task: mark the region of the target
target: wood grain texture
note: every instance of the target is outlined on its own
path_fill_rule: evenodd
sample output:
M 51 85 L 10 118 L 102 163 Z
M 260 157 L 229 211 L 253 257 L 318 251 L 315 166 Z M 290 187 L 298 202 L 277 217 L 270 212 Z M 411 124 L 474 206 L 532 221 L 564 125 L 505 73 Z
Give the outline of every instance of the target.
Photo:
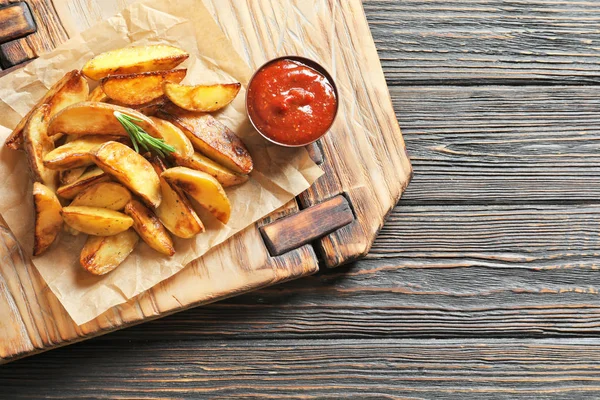
M 0 8 L 0 42 L 4 43 L 30 34 L 36 31 L 36 26 L 31 13 L 26 3 L 24 2 L 20 2 L 4 7 Z

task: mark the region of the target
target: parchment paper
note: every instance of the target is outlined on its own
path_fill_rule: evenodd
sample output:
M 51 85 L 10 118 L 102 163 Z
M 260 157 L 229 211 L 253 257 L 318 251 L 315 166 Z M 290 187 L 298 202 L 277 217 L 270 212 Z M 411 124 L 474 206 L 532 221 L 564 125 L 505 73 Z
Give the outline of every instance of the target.
M 244 87 L 234 102 L 215 117 L 232 129 L 247 145 L 255 164 L 250 181 L 243 185 L 226 190 L 232 204 L 232 215 L 229 223 L 225 226 L 206 212 L 198 212 L 206 228 L 206 232 L 188 240 L 174 238 L 176 253 L 172 258 L 161 255 L 142 242 L 120 267 L 104 277 L 95 277 L 79 267 L 79 254 L 87 236 L 62 234 L 45 254 L 32 260 L 34 264 L 51 289 L 77 324 L 85 323 L 112 307 L 122 303 L 175 274 L 187 264 L 249 225 L 283 205 L 310 186 L 323 173 L 310 159 L 304 149 L 286 149 L 272 145 L 263 139 L 251 128 L 245 113 L 245 87 L 252 72 L 235 51 L 200 1 L 147 0 L 134 4 L 115 16 L 73 38 L 50 53 L 41 57 L 23 68 L 0 79 L 0 139 L 3 143 L 11 130 L 53 83 L 70 70 L 81 68 L 88 59 L 101 52 L 131 45 L 158 43 L 172 44 L 188 51 L 192 56 L 183 66 L 189 68 L 185 83 L 241 82 Z M 0 212 L 21 245 L 24 253 L 30 256 L 33 242 L 33 210 L 30 179 L 25 155 L 3 147 L 0 151 L 0 177 L 3 181 L 3 189 L 0 193 Z M 247 248 L 248 253 L 258 249 Z

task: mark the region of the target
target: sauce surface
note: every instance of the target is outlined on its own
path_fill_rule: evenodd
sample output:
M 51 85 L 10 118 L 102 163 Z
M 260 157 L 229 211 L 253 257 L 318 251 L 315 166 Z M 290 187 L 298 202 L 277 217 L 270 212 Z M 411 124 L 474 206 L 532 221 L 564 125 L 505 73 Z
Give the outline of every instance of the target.
M 314 69 L 294 60 L 282 59 L 270 63 L 257 72 L 248 89 L 248 112 L 256 128 L 269 138 L 278 143 L 290 145 L 298 145 L 307 144 L 317 139 L 327 131 L 334 120 L 337 109 L 337 100 L 333 86 L 326 77 Z

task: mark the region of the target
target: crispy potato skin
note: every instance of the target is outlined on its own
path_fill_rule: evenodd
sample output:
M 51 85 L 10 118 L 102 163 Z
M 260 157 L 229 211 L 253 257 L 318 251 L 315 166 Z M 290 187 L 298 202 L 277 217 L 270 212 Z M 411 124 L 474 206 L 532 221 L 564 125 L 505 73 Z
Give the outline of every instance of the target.
M 134 222 L 133 227 L 140 237 L 152 248 L 160 253 L 170 256 L 175 255 L 175 251 L 172 239 L 167 231 L 155 214 L 140 202 L 134 199 L 125 206 L 125 213 L 131 217 Z
M 214 112 L 223 108 L 232 102 L 240 91 L 241 87 L 241 83 L 235 83 L 208 85 L 202 85 L 194 86 L 182 85 L 177 82 L 164 82 L 163 87 L 164 92 L 168 99 L 173 103 L 179 107 L 189 111 L 200 112 Z
M 99 80 L 110 75 L 129 74 L 172 69 L 187 59 L 190 55 L 182 50 L 172 46 L 164 45 L 150 45 L 148 46 L 136 46 L 123 48 L 102 53 L 87 62 L 82 69 L 84 75 L 93 80 Z
M 133 251 L 139 240 L 138 236 L 133 229 L 129 229 L 113 236 L 89 236 L 80 254 L 80 265 L 89 272 L 95 275 L 104 275 L 116 269 Z
M 93 136 L 84 136 L 78 139 L 73 140 L 51 151 L 44 156 L 44 165 L 48 168 L 56 170 L 62 170 L 89 166 L 94 164 L 92 152 L 95 148 L 104 143 L 111 140 L 120 140 L 116 137 L 99 135 Z
M 115 182 L 101 182 L 93 185 L 80 192 L 73 200 L 69 206 L 84 206 L 102 208 L 118 211 L 123 209 L 132 199 L 132 195 L 127 188 L 120 184 Z
M 89 95 L 87 99 L 87 101 L 96 102 L 106 102 L 109 98 L 103 90 L 101 86 L 99 84 Z
M 122 75 L 110 75 L 102 79 L 100 84 L 105 94 L 110 98 L 121 104 L 132 106 L 136 106 L 145 104 L 157 99 L 164 95 L 163 84 L 166 82 L 180 83 L 186 75 L 187 69 L 174 69 L 176 70 L 158 71 L 154 71 L 134 74 Z
M 130 148 L 123 144 L 111 141 L 103 144 L 96 149 L 94 153 L 95 163 L 104 171 L 123 184 L 140 197 L 149 205 L 155 208 L 160 205 L 161 199 L 160 180 L 150 162 Z
M 44 104 L 36 109 L 32 114 L 24 129 L 24 146 L 33 180 L 42 183 L 55 192 L 58 181 L 58 173 L 46 167 L 43 162 L 44 156 L 54 149 L 54 142 L 48 138 L 47 133 L 48 118 L 50 109 L 50 105 Z
M 156 215 L 165 227 L 168 230 L 174 235 L 185 239 L 190 238 L 204 231 L 204 225 L 196 213 L 187 197 L 182 190 L 169 184 L 162 176 L 160 180 L 162 196 L 162 201 L 159 207 L 155 211 Z M 154 168 L 159 175 L 166 170 L 165 166 L 160 158 L 154 157 L 151 161 Z
M 48 104 L 49 108 L 49 116 L 51 117 L 64 108 L 72 104 L 83 101 L 87 98 L 89 91 L 89 87 L 87 81 L 81 74 L 80 70 L 74 70 L 69 72 L 55 84 L 49 90 L 29 113 L 24 116 L 6 140 L 5 145 L 14 150 L 22 149 L 23 143 L 23 131 L 26 124 L 34 110 L 38 107 L 44 104 Z
M 74 182 L 82 176 L 86 170 L 85 166 L 79 168 L 69 169 L 60 171 L 59 176 L 60 185 L 63 186 L 68 185 Z
M 188 194 L 220 221 L 225 224 L 228 222 L 231 214 L 231 205 L 224 190 L 217 180 L 211 176 L 203 172 L 184 167 L 175 167 L 166 170 L 161 175 L 167 182 L 180 188 Z
M 177 165 L 186 167 L 207 173 L 219 181 L 223 187 L 229 187 L 241 184 L 247 182 L 249 178 L 247 175 L 241 175 L 229 170 L 206 157 L 196 152 L 190 158 L 182 157 L 177 154 L 175 156 L 175 161 Z
M 244 143 L 228 128 L 209 114 L 196 113 L 184 110 L 172 104 L 167 104 L 156 116 L 168 120 L 181 129 L 188 137 L 196 150 L 211 159 L 235 172 L 242 174 L 249 174 L 253 168 L 253 161 Z
M 193 146 L 191 142 L 182 130 L 168 121 L 155 117 L 150 117 L 157 127 L 161 135 L 161 137 L 166 143 L 171 145 L 175 148 L 178 155 L 185 158 L 193 156 L 194 152 Z
M 112 210 L 102 208 L 81 206 L 69 206 L 63 208 L 61 212 L 64 222 L 74 229 L 89 235 L 100 236 L 111 236 L 122 232 L 130 228 L 133 224 L 133 220 L 128 216 L 122 213 Z
M 36 256 L 40 255 L 47 250 L 54 241 L 60 232 L 63 225 L 63 220 L 61 214 L 61 205 L 58 199 L 52 190 L 39 182 L 34 182 L 33 187 L 34 208 L 35 214 L 35 223 L 34 242 L 33 255 Z
M 95 184 L 99 182 L 109 181 L 111 177 L 99 168 L 95 167 L 87 171 L 82 174 L 78 179 L 71 183 L 60 187 L 57 190 L 57 194 L 61 197 L 65 199 L 72 199 L 78 194 L 82 191 L 90 186 Z

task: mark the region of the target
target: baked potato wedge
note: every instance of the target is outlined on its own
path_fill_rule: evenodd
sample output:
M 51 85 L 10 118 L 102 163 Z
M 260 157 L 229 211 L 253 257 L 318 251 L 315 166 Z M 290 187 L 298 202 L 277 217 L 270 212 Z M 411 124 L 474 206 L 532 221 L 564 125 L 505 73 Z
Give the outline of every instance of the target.
M 43 104 L 48 104 L 49 108 L 48 116 L 51 117 L 66 107 L 72 104 L 83 101 L 87 98 L 89 91 L 89 87 L 87 81 L 81 74 L 79 70 L 74 70 L 67 73 L 64 77 L 51 87 L 49 91 L 41 98 L 33 109 L 22 118 L 5 142 L 6 146 L 14 150 L 21 149 L 23 144 L 23 131 L 25 126 L 34 110 Z
M 186 110 L 198 112 L 214 112 L 223 108 L 232 102 L 240 91 L 241 87 L 241 83 L 235 83 L 208 85 L 202 85 L 194 86 L 182 85 L 177 82 L 169 82 L 167 81 L 163 83 L 163 90 L 168 99 L 177 106 Z
M 186 75 L 187 69 L 175 69 L 171 70 L 154 71 L 124 75 L 110 75 L 102 79 L 100 84 L 105 94 L 111 99 L 116 101 L 120 104 L 132 106 L 141 105 L 152 101 L 164 95 L 163 88 L 163 84 L 167 82 L 180 83 Z
M 94 167 L 85 171 L 78 179 L 71 183 L 62 186 L 57 189 L 57 194 L 64 199 L 72 199 L 83 190 L 99 182 L 110 181 L 110 176 L 98 167 Z
M 80 254 L 80 265 L 89 272 L 95 275 L 104 275 L 114 270 L 129 256 L 136 246 L 139 240 L 138 236 L 133 229 L 129 229 L 113 236 L 89 236 Z
M 45 166 L 43 162 L 44 157 L 54 149 L 54 143 L 47 135 L 48 118 L 50 109 L 50 105 L 44 104 L 33 111 L 31 116 L 24 129 L 24 146 L 33 180 L 42 183 L 55 192 L 58 182 L 58 172 L 50 169 Z
M 85 166 L 78 168 L 63 170 L 59 172 L 59 181 L 61 186 L 67 185 L 72 183 L 81 177 L 86 170 Z
M 188 168 L 184 167 L 176 167 L 165 170 L 161 175 L 166 181 L 173 185 L 182 189 L 220 221 L 225 224 L 228 222 L 231 214 L 231 205 L 227 196 L 220 183 L 213 177 L 206 173 Z
M 99 80 L 109 75 L 122 74 L 129 74 L 173 69 L 188 58 L 189 54 L 183 50 L 172 46 L 170 45 L 156 45 L 136 46 L 123 48 L 102 53 L 89 60 L 84 66 L 82 70 L 84 75 L 93 80 Z
M 162 176 L 160 179 L 162 198 L 161 204 L 155 210 L 156 215 L 165 227 L 175 236 L 187 239 L 192 237 L 204 231 L 204 226 L 196 213 L 187 197 L 182 190 L 169 184 Z M 166 169 L 161 159 L 157 157 L 152 159 L 152 164 L 158 175 L 162 174 Z
M 158 129 L 161 137 L 165 142 L 175 148 L 177 155 L 186 158 L 191 157 L 194 153 L 194 149 L 192 143 L 182 131 L 182 130 L 168 121 L 155 117 L 150 117 Z
M 182 157 L 178 154 L 175 154 L 175 161 L 177 165 L 186 167 L 207 173 L 215 178 L 224 187 L 229 187 L 241 184 L 248 181 L 248 176 L 235 173 L 204 156 L 196 152 L 190 157 Z
M 172 256 L 175 252 L 173 242 L 171 237 L 157 216 L 149 209 L 139 201 L 132 199 L 125 207 L 124 212 L 132 218 L 134 222 L 133 227 L 143 241 L 147 243 L 152 248 L 162 254 Z
M 51 189 L 39 182 L 34 182 L 33 187 L 33 193 L 35 216 L 34 242 L 33 255 L 38 256 L 48 249 L 60 232 L 63 225 L 63 220 L 61 214 L 61 205 L 55 194 Z
M 103 208 L 80 206 L 68 206 L 63 208 L 61 212 L 64 222 L 74 229 L 89 235 L 100 236 L 112 236 L 127 230 L 134 224 L 132 218 L 120 212 Z
M 181 129 L 188 137 L 196 150 L 211 159 L 237 173 L 244 174 L 249 174 L 253 168 L 253 161 L 247 149 L 241 140 L 228 128 L 209 114 L 196 113 L 182 109 L 172 104 L 168 104 L 156 115 L 162 118 L 168 120 Z
M 93 185 L 80 192 L 73 200 L 70 204 L 70 206 L 82 206 L 104 208 L 117 211 L 122 210 L 132 200 L 132 196 L 128 189 L 116 182 L 101 182 Z
M 96 88 L 91 91 L 87 99 L 87 101 L 96 102 L 106 102 L 109 98 L 103 90 L 101 86 L 99 84 Z
M 97 135 L 128 136 L 127 132 L 115 116 L 115 112 L 119 112 L 140 120 L 135 123 L 143 128 L 149 135 L 156 137 L 160 137 L 157 129 L 149 118 L 136 110 L 108 103 L 90 102 L 80 102 L 64 109 L 52 117 L 48 126 L 48 135 L 51 136 L 62 133 L 77 136 Z
M 160 206 L 161 199 L 160 180 L 153 167 L 148 160 L 127 146 L 118 142 L 111 141 L 103 144 L 94 151 L 94 159 L 97 166 L 117 180 L 143 199 L 148 205 L 154 208 Z
M 92 153 L 93 150 L 105 142 L 112 140 L 118 140 L 120 137 L 113 137 L 102 135 L 93 135 L 89 136 L 84 136 L 69 142 L 51 151 L 44 156 L 44 166 L 54 170 L 63 170 L 89 166 L 94 164 Z

